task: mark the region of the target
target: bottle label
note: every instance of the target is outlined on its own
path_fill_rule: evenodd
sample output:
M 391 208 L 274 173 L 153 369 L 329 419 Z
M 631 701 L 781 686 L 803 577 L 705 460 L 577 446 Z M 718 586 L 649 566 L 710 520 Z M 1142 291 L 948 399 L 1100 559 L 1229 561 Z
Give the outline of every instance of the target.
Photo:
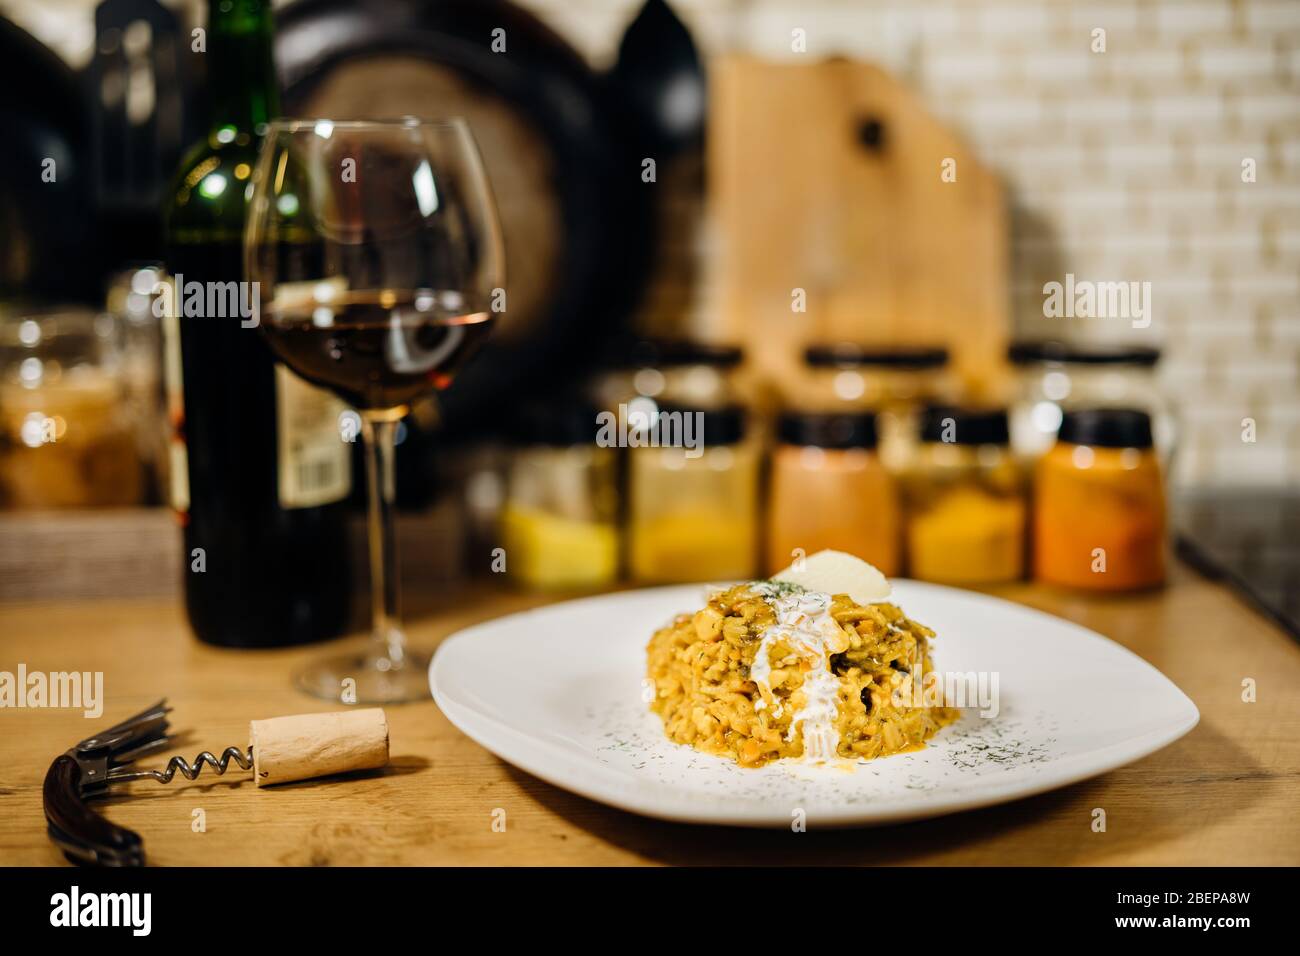
M 279 501 L 282 508 L 302 508 L 319 506 L 345 498 L 351 490 L 351 470 L 350 445 L 343 440 L 339 418 L 348 410 L 344 403 L 332 395 L 307 383 L 277 362 L 276 377 L 278 428 Z

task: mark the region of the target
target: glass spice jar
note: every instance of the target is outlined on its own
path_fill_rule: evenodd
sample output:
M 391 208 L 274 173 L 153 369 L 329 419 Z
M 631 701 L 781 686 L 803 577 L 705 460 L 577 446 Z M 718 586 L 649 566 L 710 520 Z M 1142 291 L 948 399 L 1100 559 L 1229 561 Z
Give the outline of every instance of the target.
M 964 585 L 1003 582 L 1023 577 L 1025 569 L 1026 517 L 1025 484 L 1021 470 L 1010 450 L 1007 412 L 932 405 L 923 415 L 919 446 L 905 481 L 906 558 L 910 575 L 923 580 Z
M 693 416 L 684 434 L 696 447 L 668 444 L 662 429 L 629 451 L 628 545 L 630 574 L 642 582 L 719 581 L 753 578 L 758 554 L 758 501 L 760 450 L 757 442 L 747 437 L 744 411 L 736 406 L 707 410 L 664 406 L 655 414 L 656 427 Z
M 878 453 L 886 466 L 896 473 L 904 471 L 917 444 L 921 411 L 928 405 L 952 401 L 956 386 L 947 371 L 949 353 L 945 348 L 936 346 L 866 346 L 850 343 L 812 344 L 804 351 L 805 364 L 812 374 L 808 389 L 801 395 L 800 406 L 814 409 L 863 409 L 876 412 L 879 437 Z
M 523 417 L 519 439 L 512 453 L 508 470 L 506 498 L 500 520 L 508 575 L 516 582 L 530 589 L 544 590 L 601 588 L 614 582 L 618 577 L 620 549 L 618 521 L 617 448 L 599 446 L 595 440 L 597 428 L 595 410 L 581 403 L 532 407 Z
M 1104 408 L 1130 408 L 1144 411 L 1151 417 L 1153 442 L 1165 470 L 1169 468 L 1175 447 L 1177 429 L 1173 411 L 1156 380 L 1155 371 L 1161 355 L 1159 349 L 1146 346 L 1028 341 L 1011 344 L 1007 356 L 1017 372 L 1017 395 L 1011 406 L 1012 446 L 1025 461 L 1035 460 L 1054 444 L 1064 411 L 1075 409 Z
M 1119 591 L 1159 586 L 1165 579 L 1166 509 L 1161 467 L 1153 445 L 1150 414 L 1140 409 L 1107 408 L 1065 411 L 1056 443 L 1038 462 L 1035 470 L 1033 551 L 1035 578 L 1046 583 L 1091 590 Z
M 123 369 L 122 326 L 114 316 L 73 307 L 62 310 L 0 317 L 0 506 L 18 509 L 104 507 L 140 504 L 145 493 L 144 470 L 130 413 L 130 391 Z
M 870 412 L 842 413 L 786 412 L 778 421 L 778 443 L 772 454 L 766 532 L 766 570 L 772 574 L 790 565 L 800 551 L 804 556 L 827 548 L 857 555 L 890 576 L 901 573 L 901 511 L 895 478 L 885 469 L 877 454 L 876 417 Z

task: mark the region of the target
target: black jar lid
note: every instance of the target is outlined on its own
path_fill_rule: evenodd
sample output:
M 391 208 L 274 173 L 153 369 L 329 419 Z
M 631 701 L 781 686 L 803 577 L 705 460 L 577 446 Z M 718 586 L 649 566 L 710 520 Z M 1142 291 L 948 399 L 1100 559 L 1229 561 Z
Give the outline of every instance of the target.
M 931 405 L 924 410 L 921 427 L 921 440 L 927 442 L 969 445 L 1009 445 L 1008 415 L 1005 409 L 991 408 L 971 408 L 947 405 Z M 953 426 L 949 430 L 950 419 Z
M 1161 353 L 1158 347 L 1094 344 L 1071 344 L 1054 340 L 1014 342 L 1008 349 L 1008 360 L 1017 365 L 1029 365 L 1043 363 L 1093 365 L 1132 366 L 1148 368 L 1155 366 L 1159 360 Z
M 744 349 L 735 345 L 698 342 L 686 340 L 642 340 L 632 344 L 628 351 L 628 365 L 633 368 L 670 368 L 700 365 L 718 369 L 731 369 L 740 365 L 744 357 Z
M 1057 440 L 1072 444 L 1112 448 L 1152 448 L 1153 442 L 1150 413 L 1135 408 L 1090 408 L 1064 411 Z
M 946 348 L 935 346 L 867 346 L 850 343 L 835 343 L 831 344 L 814 344 L 807 347 L 804 353 L 805 365 L 816 368 L 835 368 L 874 367 L 916 371 L 940 368 L 948 364 L 949 354 Z
M 731 405 L 714 408 L 700 408 L 669 404 L 659 404 L 659 415 L 680 413 L 684 416 L 697 414 L 701 416 L 701 427 L 691 424 L 692 438 L 701 438 L 705 447 L 719 445 L 729 445 L 739 443 L 745 435 L 746 412 L 741 406 Z M 681 427 L 686 428 L 684 420 Z
M 874 414 L 867 412 L 806 412 L 791 411 L 781 414 L 778 423 L 778 438 L 785 444 L 801 446 L 813 446 L 830 449 L 876 448 L 878 439 Z

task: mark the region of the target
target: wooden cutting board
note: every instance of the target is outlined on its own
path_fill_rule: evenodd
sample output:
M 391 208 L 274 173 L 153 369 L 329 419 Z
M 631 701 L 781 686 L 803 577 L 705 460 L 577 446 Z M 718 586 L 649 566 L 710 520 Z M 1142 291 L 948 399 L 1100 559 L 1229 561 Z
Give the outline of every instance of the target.
M 1002 185 L 959 138 L 927 113 L 917 97 L 883 70 L 864 63 L 838 59 L 807 64 L 777 64 L 743 56 L 725 56 L 711 64 L 709 181 L 720 242 L 720 336 L 744 343 L 759 375 L 775 378 L 799 367 L 803 345 L 813 341 L 945 345 L 967 385 L 983 384 L 1002 367 L 1009 327 L 1007 218 Z M 806 312 L 793 310 L 795 288 L 806 292 Z M 948 159 L 956 180 L 943 180 Z

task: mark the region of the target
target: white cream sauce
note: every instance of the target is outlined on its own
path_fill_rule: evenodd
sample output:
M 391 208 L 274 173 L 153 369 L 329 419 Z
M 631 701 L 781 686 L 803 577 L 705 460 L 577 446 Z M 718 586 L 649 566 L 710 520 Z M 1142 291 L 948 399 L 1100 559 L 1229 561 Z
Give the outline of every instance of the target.
M 843 652 L 849 645 L 848 636 L 830 614 L 831 596 L 823 592 L 805 591 L 778 597 L 760 591 L 776 615 L 777 623 L 765 630 L 750 670 L 750 677 L 759 687 L 761 698 L 755 705 L 757 711 L 765 709 L 773 699 L 770 682 L 772 666 L 770 655 L 776 642 L 784 642 L 799 660 L 809 663 L 809 669 L 804 672 L 802 689 L 806 702 L 793 716 L 786 738 L 790 742 L 798 730 L 802 729 L 805 761 L 820 763 L 835 760 L 840 735 L 835 727 L 840 681 L 830 670 L 829 655 Z M 774 717 L 781 717 L 783 710 L 778 702 L 772 712 Z

